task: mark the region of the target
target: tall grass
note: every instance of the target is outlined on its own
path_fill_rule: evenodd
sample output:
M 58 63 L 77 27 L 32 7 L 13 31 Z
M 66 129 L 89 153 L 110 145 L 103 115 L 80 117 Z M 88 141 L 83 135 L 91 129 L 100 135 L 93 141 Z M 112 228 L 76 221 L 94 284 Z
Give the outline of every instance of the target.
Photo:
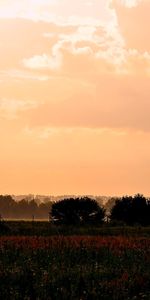
M 150 238 L 139 237 L 107 236 L 65 236 L 55 236 L 47 237 L 33 236 L 35 237 L 23 236 L 2 236 L 0 239 L 0 293 L 1 299 L 16 299 L 75 300 L 121 300 L 150 299 Z

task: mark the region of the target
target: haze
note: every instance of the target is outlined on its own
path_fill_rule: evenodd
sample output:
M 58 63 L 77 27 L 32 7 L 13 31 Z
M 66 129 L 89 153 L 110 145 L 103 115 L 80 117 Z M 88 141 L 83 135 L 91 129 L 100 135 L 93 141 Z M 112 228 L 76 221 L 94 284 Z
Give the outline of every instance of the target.
M 107 0 L 75 0 L 21 0 L 6 0 L 0 2 L 0 148 L 0 194 L 23 194 L 29 193 L 38 194 L 96 194 L 113 195 L 141 193 L 149 194 L 150 160 L 150 44 L 150 20 L 149 16 L 150 6 L 150 0 L 111 1 Z

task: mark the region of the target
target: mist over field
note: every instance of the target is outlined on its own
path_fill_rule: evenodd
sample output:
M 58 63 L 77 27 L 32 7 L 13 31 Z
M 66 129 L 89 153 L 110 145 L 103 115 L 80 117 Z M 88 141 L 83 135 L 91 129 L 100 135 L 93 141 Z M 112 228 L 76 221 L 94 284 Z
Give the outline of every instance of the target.
M 63 199 L 69 198 L 73 198 L 74 199 L 78 197 L 74 195 L 67 195 L 69 196 L 61 195 L 57 196 L 39 195 L 34 195 L 30 194 L 28 195 L 0 195 L 0 213 L 1 219 L 26 219 L 30 220 L 35 219 L 42 220 L 49 220 L 49 214 L 51 210 L 52 204 Z M 97 204 L 104 206 L 107 202 L 109 199 L 109 197 L 101 196 L 87 196 L 95 200 L 99 203 Z M 78 196 L 81 197 L 83 196 Z

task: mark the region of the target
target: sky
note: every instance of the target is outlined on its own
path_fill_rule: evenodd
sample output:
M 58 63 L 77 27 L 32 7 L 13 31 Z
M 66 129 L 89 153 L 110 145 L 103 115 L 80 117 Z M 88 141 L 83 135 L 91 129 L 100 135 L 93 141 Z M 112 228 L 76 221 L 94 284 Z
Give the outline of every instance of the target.
M 12 0 L 0 0 L 0 147 L 0 194 L 22 194 L 26 193 L 59 195 L 64 194 L 120 195 L 140 193 L 150 195 L 149 181 L 150 175 L 150 32 L 150 20 L 149 16 L 150 0 Z

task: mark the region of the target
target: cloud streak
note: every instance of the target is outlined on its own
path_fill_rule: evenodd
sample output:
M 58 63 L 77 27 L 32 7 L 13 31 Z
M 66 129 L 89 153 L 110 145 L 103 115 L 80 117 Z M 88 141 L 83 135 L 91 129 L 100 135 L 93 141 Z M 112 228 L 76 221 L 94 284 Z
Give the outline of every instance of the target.
M 29 110 L 35 109 L 37 107 L 37 103 L 33 101 L 27 100 L 19 100 L 19 101 L 15 99 L 7 99 L 4 98 L 0 99 L 0 116 L 1 118 L 5 118 L 11 120 L 16 119 L 21 111 L 22 112 Z

